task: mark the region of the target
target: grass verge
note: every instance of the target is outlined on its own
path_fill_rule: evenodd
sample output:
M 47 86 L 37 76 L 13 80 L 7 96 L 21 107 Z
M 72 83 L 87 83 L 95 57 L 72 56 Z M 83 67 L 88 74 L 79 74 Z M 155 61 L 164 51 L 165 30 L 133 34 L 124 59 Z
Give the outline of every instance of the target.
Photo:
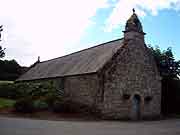
M 4 81 L 0 80 L 0 84 L 11 84 L 15 82 L 13 81 Z
M 0 109 L 5 108 L 13 107 L 15 103 L 15 100 L 8 99 L 2 98 L 0 98 Z

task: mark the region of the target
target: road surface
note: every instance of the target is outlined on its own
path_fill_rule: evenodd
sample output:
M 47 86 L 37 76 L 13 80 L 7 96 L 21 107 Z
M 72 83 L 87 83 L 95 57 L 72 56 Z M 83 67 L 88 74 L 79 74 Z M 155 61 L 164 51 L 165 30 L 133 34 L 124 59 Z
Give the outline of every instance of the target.
M 108 121 L 55 121 L 41 120 L 37 120 L 18 118 L 14 118 L 0 117 L 0 135 L 180 135 L 180 119 L 173 119 L 157 121 L 130 122 Z

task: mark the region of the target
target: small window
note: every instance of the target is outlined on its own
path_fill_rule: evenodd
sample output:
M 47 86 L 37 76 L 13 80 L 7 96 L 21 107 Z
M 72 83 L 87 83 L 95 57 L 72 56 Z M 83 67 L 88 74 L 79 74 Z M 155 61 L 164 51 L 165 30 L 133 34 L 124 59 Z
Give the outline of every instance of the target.
M 148 103 L 152 100 L 152 96 L 146 96 L 144 100 L 145 100 L 146 103 Z
M 123 94 L 123 98 L 124 100 L 128 100 L 130 98 L 130 94 Z

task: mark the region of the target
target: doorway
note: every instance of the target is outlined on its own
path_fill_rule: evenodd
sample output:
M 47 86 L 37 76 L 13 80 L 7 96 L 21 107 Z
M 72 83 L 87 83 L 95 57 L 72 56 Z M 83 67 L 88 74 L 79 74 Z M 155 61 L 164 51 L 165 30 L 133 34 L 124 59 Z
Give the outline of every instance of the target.
M 135 94 L 132 100 L 132 119 L 135 120 L 139 120 L 141 117 L 141 99 L 140 95 L 136 94 Z

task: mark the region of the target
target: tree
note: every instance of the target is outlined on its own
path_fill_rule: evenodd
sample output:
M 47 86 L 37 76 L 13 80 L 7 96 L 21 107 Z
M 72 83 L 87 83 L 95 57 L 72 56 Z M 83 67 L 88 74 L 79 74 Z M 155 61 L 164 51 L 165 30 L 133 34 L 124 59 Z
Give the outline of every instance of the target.
M 165 50 L 161 51 L 159 47 L 157 46 L 154 48 L 150 46 L 150 49 L 153 54 L 161 76 L 164 79 L 179 79 L 178 77 L 180 74 L 180 61 L 176 61 L 174 58 L 174 56 L 172 52 L 172 48 L 170 47 L 169 47 Z
M 161 106 L 162 113 L 166 115 L 166 114 L 175 113 L 180 113 L 180 108 L 174 105 L 180 104 L 180 80 L 178 76 L 180 75 L 180 61 L 176 61 L 174 58 L 172 51 L 172 47 L 171 49 L 170 47 L 165 50 L 161 51 L 159 47 L 157 46 L 154 48 L 150 46 L 149 48 L 154 56 L 158 69 L 162 78 L 162 82 L 161 103 L 162 103 Z
M 18 78 L 21 74 L 21 66 L 14 60 L 0 60 L 0 80 L 14 80 Z
M 0 58 L 3 58 L 5 55 L 4 49 L 2 49 L 1 45 L 0 48 Z
M 0 58 L 3 58 L 5 55 L 5 51 L 4 53 L 5 48 L 4 50 L 0 45 Z M 2 24 L 0 27 L 0 42 L 1 40 L 1 32 L 3 31 Z

